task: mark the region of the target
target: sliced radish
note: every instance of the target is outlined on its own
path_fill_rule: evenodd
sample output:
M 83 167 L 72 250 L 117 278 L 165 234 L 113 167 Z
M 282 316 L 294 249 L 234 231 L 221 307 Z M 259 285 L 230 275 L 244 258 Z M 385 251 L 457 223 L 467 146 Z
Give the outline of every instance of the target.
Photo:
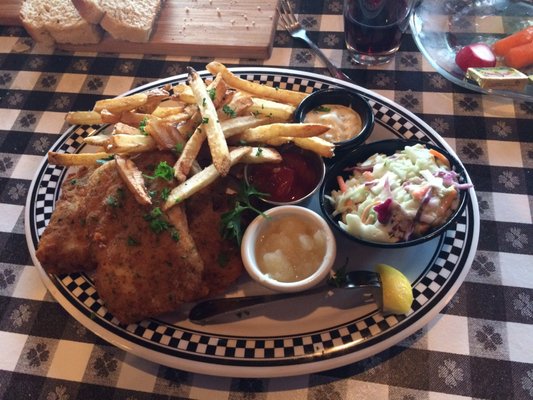
M 493 53 L 489 46 L 483 43 L 475 43 L 466 46 L 461 49 L 457 54 L 455 60 L 456 64 L 464 71 L 471 67 L 494 67 L 496 64 L 496 58 Z

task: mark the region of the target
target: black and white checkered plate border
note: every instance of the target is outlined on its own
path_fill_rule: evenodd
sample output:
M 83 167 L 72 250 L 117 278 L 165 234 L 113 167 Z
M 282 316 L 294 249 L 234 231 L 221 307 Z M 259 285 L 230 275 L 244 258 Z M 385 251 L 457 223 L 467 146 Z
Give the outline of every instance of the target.
M 479 230 L 479 219 L 475 194 L 472 188 L 466 209 L 455 223 L 441 238 L 431 265 L 413 287 L 415 299 L 410 313 L 406 316 L 385 316 L 377 312 L 344 323 L 339 326 L 328 326 L 327 320 L 319 330 L 288 336 L 270 337 L 232 336 L 220 335 L 169 324 L 153 319 L 126 326 L 121 325 L 108 311 L 98 295 L 90 278 L 85 273 L 57 276 L 45 274 L 34 255 L 39 239 L 51 216 L 65 172 L 65 168 L 49 165 L 45 160 L 40 168 L 31 188 L 26 207 L 26 228 L 28 244 L 35 264 L 40 270 L 45 284 L 59 302 L 79 321 L 93 331 L 114 344 L 136 354 L 160 363 L 190 371 L 232 376 L 251 376 L 260 377 L 302 374 L 336 367 L 365 358 L 398 342 L 422 327 L 442 309 L 461 284 L 472 261 L 477 245 Z M 413 138 L 438 144 L 453 153 L 447 144 L 427 125 L 411 113 L 381 96 L 356 86 L 314 74 L 268 68 L 238 68 L 233 71 L 246 79 L 280 87 L 307 92 L 334 86 L 345 87 L 358 92 L 368 98 L 375 112 L 376 122 L 400 138 Z M 71 128 L 54 146 L 53 151 L 72 153 L 80 151 L 84 135 L 94 127 L 78 127 Z M 186 76 L 181 75 L 138 88 L 134 92 L 185 80 Z

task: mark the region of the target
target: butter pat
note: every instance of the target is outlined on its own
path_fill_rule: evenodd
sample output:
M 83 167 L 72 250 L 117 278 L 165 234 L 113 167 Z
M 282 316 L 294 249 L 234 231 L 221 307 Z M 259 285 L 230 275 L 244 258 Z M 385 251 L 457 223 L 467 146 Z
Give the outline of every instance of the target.
M 467 69 L 466 77 L 476 82 L 481 87 L 487 89 L 509 90 L 522 91 L 528 83 L 528 76 L 513 68 L 505 67 L 498 67 L 476 68 L 471 67 Z

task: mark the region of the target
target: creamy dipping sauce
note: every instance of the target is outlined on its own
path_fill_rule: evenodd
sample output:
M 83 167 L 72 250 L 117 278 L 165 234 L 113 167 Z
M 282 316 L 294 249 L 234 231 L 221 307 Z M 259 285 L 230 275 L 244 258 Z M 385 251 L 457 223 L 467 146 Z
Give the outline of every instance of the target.
M 296 216 L 288 216 L 272 217 L 256 245 L 255 254 L 259 268 L 263 273 L 280 282 L 294 282 L 302 280 L 310 276 L 319 268 L 326 254 L 326 233 L 311 222 Z
M 317 123 L 329 126 L 329 130 L 320 136 L 321 138 L 334 143 L 344 141 L 352 138 L 356 136 L 361 132 L 362 126 L 362 121 L 360 116 L 356 111 L 349 107 L 337 104 L 325 104 L 315 108 L 307 113 L 304 119 L 304 122 L 309 123 Z

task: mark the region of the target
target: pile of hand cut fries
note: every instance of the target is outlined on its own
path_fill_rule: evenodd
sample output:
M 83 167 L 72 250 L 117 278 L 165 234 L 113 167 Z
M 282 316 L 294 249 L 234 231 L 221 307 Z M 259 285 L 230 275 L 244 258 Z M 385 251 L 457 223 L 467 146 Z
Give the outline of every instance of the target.
M 170 150 L 177 153 L 178 159 L 173 167 L 174 175 L 179 183 L 170 193 L 163 207 L 165 211 L 204 188 L 220 176 L 225 176 L 234 164 L 245 163 L 279 162 L 282 158 L 275 147 L 291 142 L 302 148 L 310 150 L 324 157 L 333 157 L 334 144 L 317 137 L 329 129 L 326 125 L 293 122 L 294 108 L 306 97 L 305 93 L 267 86 L 239 78 L 219 62 L 210 62 L 206 68 L 215 78 L 211 81 L 204 81 L 192 68 L 188 68 L 189 76 L 188 84 L 181 83 L 127 96 L 97 101 L 92 111 L 77 111 L 68 113 L 65 120 L 69 123 L 82 125 L 113 124 L 111 134 L 102 133 L 88 136 L 83 140 L 88 144 L 100 147 L 101 151 L 94 153 L 69 154 L 49 152 L 48 159 L 51 164 L 66 165 L 86 165 L 93 164 L 102 159 L 114 158 L 121 176 L 140 204 L 151 204 L 140 170 L 135 165 L 135 154 L 156 150 Z M 206 139 L 213 163 L 202 169 L 196 159 Z

